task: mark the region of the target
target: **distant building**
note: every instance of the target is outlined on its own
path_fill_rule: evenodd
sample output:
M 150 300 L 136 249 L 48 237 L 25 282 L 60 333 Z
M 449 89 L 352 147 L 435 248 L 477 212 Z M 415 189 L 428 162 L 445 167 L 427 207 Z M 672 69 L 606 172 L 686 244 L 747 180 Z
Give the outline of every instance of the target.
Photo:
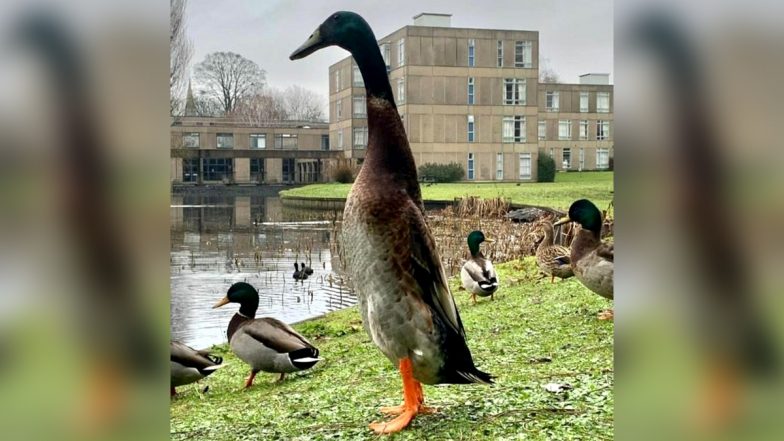
M 329 150 L 328 124 L 321 122 L 283 121 L 260 124 L 250 124 L 237 119 L 186 116 L 174 118 L 171 129 L 171 181 L 178 184 L 217 183 L 233 184 L 292 183 L 325 182 L 329 174 L 329 170 L 337 161 L 342 153 Z
M 580 76 L 580 84 L 539 83 L 539 35 L 537 31 L 451 28 L 451 14 L 422 13 L 414 17 L 414 25 L 406 26 L 380 39 L 379 46 L 387 67 L 393 92 L 417 164 L 458 162 L 466 169 L 466 181 L 536 181 L 537 157 L 542 152 L 553 155 L 559 170 L 592 170 L 608 168 L 613 151 L 613 90 L 608 74 L 588 74 Z M 368 138 L 364 84 L 359 70 L 350 56 L 329 67 L 329 149 L 342 151 L 343 157 L 356 164 L 362 163 Z

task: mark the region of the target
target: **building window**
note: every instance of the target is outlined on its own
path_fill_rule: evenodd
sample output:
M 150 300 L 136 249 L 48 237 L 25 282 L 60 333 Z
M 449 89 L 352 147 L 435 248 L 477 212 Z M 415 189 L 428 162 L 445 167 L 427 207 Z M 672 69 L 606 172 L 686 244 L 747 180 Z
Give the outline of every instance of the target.
M 526 105 L 526 80 L 523 78 L 506 78 L 504 81 L 504 104 L 509 105 Z
M 503 118 L 502 142 L 525 142 L 525 118 L 522 116 L 509 116 Z
M 597 92 L 597 113 L 608 113 L 610 108 L 610 92 Z
M 282 161 L 282 181 L 288 183 L 293 183 L 295 180 L 295 167 L 296 163 L 295 158 L 284 158 Z
M 471 67 L 475 66 L 475 40 L 473 39 L 469 39 L 468 42 L 468 66 Z
M 366 98 L 363 94 L 359 96 L 353 96 L 353 116 L 356 118 L 366 118 Z
M 605 148 L 598 148 L 596 151 L 596 167 L 601 170 L 605 170 L 609 168 L 609 149 Z
M 187 148 L 198 148 L 200 145 L 200 138 L 199 133 L 184 133 L 183 136 L 183 146 Z
M 474 165 L 474 154 L 472 153 L 468 153 L 467 168 L 467 179 L 470 180 L 474 180 L 475 178 Z
M 546 94 L 546 111 L 555 112 L 559 111 L 559 91 L 547 91 Z
M 497 153 L 496 156 L 496 180 L 503 180 L 504 176 L 504 164 L 503 153 Z
M 584 169 L 585 157 L 585 149 L 582 147 L 580 147 L 579 152 L 579 159 L 578 168 L 580 172 Z
M 571 167 L 571 149 L 569 148 L 564 148 L 562 152 L 562 166 L 564 170 L 569 170 Z
M 405 78 L 399 78 L 397 82 L 397 86 L 398 102 L 400 103 L 404 103 L 405 101 Z
M 398 43 L 398 66 L 403 66 L 405 63 L 405 39 L 401 38 Z
M 342 118 L 342 99 L 338 99 L 336 102 L 336 117 L 338 121 Z
M 571 120 L 559 120 L 558 133 L 559 140 L 571 140 Z
M 474 142 L 475 134 L 475 125 L 474 116 L 472 115 L 468 115 L 467 118 L 467 138 L 468 142 Z
M 217 133 L 217 148 L 233 148 L 233 134 L 229 133 Z
M 387 72 L 388 74 L 391 68 L 390 63 L 390 47 L 389 43 L 383 43 L 380 46 L 380 50 L 385 64 L 386 66 Z
M 364 87 L 364 81 L 359 68 L 357 64 L 353 65 L 353 85 L 356 87 Z
M 531 158 L 531 153 L 520 153 L 519 156 L 519 179 L 523 180 L 527 180 L 531 179 L 532 175 Z
M 538 139 L 541 140 L 546 140 L 546 121 L 542 120 L 538 121 Z
M 189 159 L 185 158 L 182 162 L 183 166 L 183 182 L 194 182 L 198 181 L 198 171 L 199 173 L 198 164 L 198 159 Z
M 229 158 L 202 158 L 202 165 L 204 176 L 203 180 L 212 181 L 221 181 L 225 179 L 231 179 L 233 175 L 233 159 Z
M 340 73 L 341 73 L 339 69 L 338 68 L 335 72 L 335 91 L 340 91 L 341 89 L 341 77 Z
M 472 105 L 475 103 L 474 102 L 475 81 L 474 77 L 469 77 L 468 79 L 467 94 L 467 101 L 468 105 Z
M 498 39 L 497 44 L 497 67 L 503 67 L 504 61 L 503 41 Z
M 250 158 L 250 177 L 252 182 L 261 183 L 265 181 L 265 160 L 262 158 Z
M 605 121 L 599 120 L 597 123 L 596 140 L 604 140 L 609 139 L 609 121 Z
M 532 41 L 517 41 L 515 44 L 515 67 L 528 68 L 532 68 Z
M 580 121 L 579 132 L 579 139 L 582 140 L 587 140 L 588 138 L 588 133 L 589 121 L 587 120 L 582 120 Z
M 275 149 L 296 149 L 298 146 L 298 135 L 294 134 L 275 134 Z
M 250 149 L 266 149 L 266 134 L 250 134 Z
M 356 148 L 363 148 L 367 146 L 367 141 L 368 127 L 358 127 L 353 129 L 353 146 Z
M 329 150 L 329 135 L 325 134 L 321 135 L 321 150 L 325 150 L 323 151 Z
M 342 128 L 341 130 L 339 130 L 337 134 L 338 138 L 338 148 L 340 149 L 344 149 L 343 134 Z
M 579 105 L 579 109 L 581 113 L 584 113 L 589 111 L 589 92 L 580 92 Z

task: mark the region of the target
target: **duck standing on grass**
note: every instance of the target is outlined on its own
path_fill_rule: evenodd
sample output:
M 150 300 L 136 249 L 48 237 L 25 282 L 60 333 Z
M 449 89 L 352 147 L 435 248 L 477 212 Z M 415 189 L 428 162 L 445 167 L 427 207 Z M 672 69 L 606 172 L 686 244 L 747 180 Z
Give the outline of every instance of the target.
M 212 307 L 217 308 L 231 302 L 240 304 L 240 309 L 232 318 L 227 329 L 227 335 L 232 351 L 241 359 L 250 365 L 251 371 L 245 383 L 245 389 L 251 387 L 254 379 L 258 372 L 262 371 L 281 374 L 277 381 L 283 381 L 286 373 L 307 370 L 320 361 L 318 349 L 288 325 L 274 318 L 255 318 L 259 302 L 258 291 L 249 284 L 240 281 L 230 287 L 226 296 Z
M 538 265 L 541 271 L 547 274 L 551 275 L 551 283 L 553 283 L 555 276 L 564 279 L 572 277 L 574 273 L 571 266 L 570 249 L 561 245 L 554 244 L 554 231 L 553 224 L 547 221 L 540 224 L 537 228 L 542 234 L 542 238 L 537 248 L 535 253 Z
M 171 396 L 176 395 L 176 387 L 181 386 L 195 382 L 209 375 L 222 366 L 222 358 L 210 354 L 205 350 L 198 351 L 182 343 L 175 341 L 171 341 L 170 345 L 171 359 Z
M 464 264 L 461 269 L 461 280 L 463 288 L 470 292 L 474 304 L 476 304 L 476 296 L 486 297 L 490 296 L 491 300 L 494 300 L 493 294 L 498 290 L 498 278 L 491 261 L 483 256 L 480 250 L 480 244 L 483 242 L 493 242 L 493 240 L 485 237 L 481 231 L 473 231 L 468 235 L 467 240 L 471 257 Z
M 577 279 L 590 290 L 610 300 L 614 298 L 613 286 L 614 274 L 614 245 L 610 243 L 605 243 L 601 241 L 602 216 L 597 207 L 587 199 L 581 199 L 571 205 L 567 216 L 555 223 L 556 226 L 570 222 L 577 222 L 582 227 L 571 244 L 570 256 L 572 268 Z M 614 310 L 610 309 L 599 314 L 600 319 L 612 319 Z
M 316 29 L 306 42 L 291 55 L 292 60 L 305 57 L 321 48 L 336 45 L 350 52 L 358 66 L 365 83 L 369 137 L 364 163 L 353 185 L 345 206 L 341 240 L 345 253 L 347 269 L 358 296 L 363 323 L 371 339 L 400 371 L 403 383 L 404 404 L 381 409 L 382 413 L 398 415 L 393 420 L 369 425 L 376 433 L 392 433 L 405 429 L 417 414 L 433 411 L 423 405 L 424 399 L 421 384 L 457 383 L 491 383 L 492 376 L 477 369 L 465 341 L 465 333 L 430 231 L 426 223 L 415 163 L 395 102 L 384 62 L 374 33 L 363 17 L 351 12 L 338 12 L 333 14 Z

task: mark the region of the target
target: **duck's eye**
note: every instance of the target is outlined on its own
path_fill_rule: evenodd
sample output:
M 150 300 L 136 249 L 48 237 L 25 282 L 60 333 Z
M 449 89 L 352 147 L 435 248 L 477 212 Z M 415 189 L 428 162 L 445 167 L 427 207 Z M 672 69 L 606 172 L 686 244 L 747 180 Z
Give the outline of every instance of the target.
M 332 16 L 332 19 L 337 21 L 339 19 L 339 15 L 337 14 L 336 14 Z

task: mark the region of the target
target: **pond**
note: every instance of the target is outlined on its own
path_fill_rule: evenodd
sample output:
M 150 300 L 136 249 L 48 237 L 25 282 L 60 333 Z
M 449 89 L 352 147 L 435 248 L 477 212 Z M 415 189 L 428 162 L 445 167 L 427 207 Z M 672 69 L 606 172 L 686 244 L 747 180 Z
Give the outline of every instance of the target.
M 337 270 L 340 266 L 334 251 L 335 218 L 341 215 L 333 211 L 284 208 L 278 196 L 214 193 L 172 195 L 170 228 L 171 236 L 170 266 L 171 274 L 171 338 L 200 349 L 226 341 L 226 327 L 239 305 L 231 304 L 212 310 L 213 305 L 224 296 L 231 284 L 241 281 L 249 283 L 259 290 L 260 300 L 257 316 L 271 316 L 288 323 L 293 323 L 356 304 L 356 299 Z M 306 280 L 298 283 L 293 278 L 294 262 L 308 262 L 315 272 Z

